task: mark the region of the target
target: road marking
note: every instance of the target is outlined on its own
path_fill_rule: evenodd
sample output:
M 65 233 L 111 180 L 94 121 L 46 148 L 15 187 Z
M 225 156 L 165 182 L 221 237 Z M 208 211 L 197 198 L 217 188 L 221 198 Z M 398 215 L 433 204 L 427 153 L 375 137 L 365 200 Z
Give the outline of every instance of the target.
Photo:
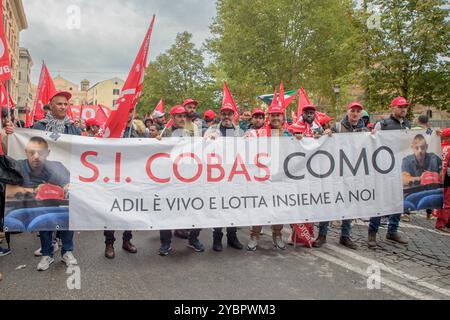
M 414 276 L 409 275 L 404 272 L 391 267 L 386 266 L 385 264 L 371 259 L 334 245 L 327 245 L 327 247 L 335 252 L 342 254 L 359 261 L 365 263 L 369 265 L 374 265 L 378 266 L 383 270 L 392 274 L 393 275 L 398 276 L 402 278 L 407 280 L 412 281 L 416 284 L 449 297 L 450 297 L 450 290 L 445 289 L 433 284 L 424 281 Z
M 437 299 L 432 296 L 410 288 L 400 284 L 394 281 L 389 280 L 382 277 L 381 279 L 381 283 L 391 288 L 408 296 L 416 299 L 425 300 L 432 300 Z M 327 261 L 331 262 L 344 268 L 359 274 L 364 277 L 368 277 L 368 273 L 364 270 L 349 263 L 332 256 L 323 252 L 317 251 L 312 251 L 312 254 Z

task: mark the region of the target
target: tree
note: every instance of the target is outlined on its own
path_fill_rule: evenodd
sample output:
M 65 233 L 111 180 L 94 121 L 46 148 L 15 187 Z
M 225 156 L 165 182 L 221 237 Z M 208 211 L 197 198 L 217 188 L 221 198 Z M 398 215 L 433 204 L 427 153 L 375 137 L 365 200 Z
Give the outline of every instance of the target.
M 214 93 L 214 81 L 211 77 L 209 68 L 205 67 L 204 60 L 200 50 L 195 48 L 195 45 L 191 42 L 192 36 L 189 32 L 184 32 L 177 35 L 175 42 L 166 52 L 158 56 L 154 62 L 149 65 L 144 83 L 143 94 L 140 100 L 138 110 L 140 114 L 144 114 L 148 112 L 152 112 L 160 99 L 164 96 L 166 106 L 171 106 L 182 103 L 187 98 L 194 98 L 200 102 L 200 110 L 210 108 L 218 103 Z
M 449 61 L 445 60 L 448 54 L 449 34 L 448 9 L 444 7 L 446 0 L 393 0 L 389 1 L 375 0 L 366 0 L 364 9 L 372 7 L 372 12 L 362 12 L 361 17 L 366 20 L 369 14 L 380 16 L 380 25 L 367 29 L 365 35 L 367 62 L 367 68 L 363 76 L 363 81 L 375 110 L 388 106 L 392 98 L 399 95 L 408 99 L 413 105 L 419 103 L 424 105 L 433 106 L 450 111 L 448 86 L 449 80 Z M 410 108 L 409 114 L 410 118 L 414 108 Z
M 218 69 L 222 70 L 234 91 L 238 103 L 254 103 L 257 95 L 264 93 L 273 92 L 273 88 L 283 79 L 288 88 L 292 89 L 303 85 L 315 98 L 324 97 L 334 102 L 333 83 L 339 83 L 342 88 L 355 82 L 351 75 L 361 63 L 358 39 L 358 27 L 354 17 L 353 2 L 344 0 L 317 1 L 313 0 L 218 0 L 217 5 L 217 16 L 211 26 L 212 38 L 208 40 L 207 46 L 215 59 Z

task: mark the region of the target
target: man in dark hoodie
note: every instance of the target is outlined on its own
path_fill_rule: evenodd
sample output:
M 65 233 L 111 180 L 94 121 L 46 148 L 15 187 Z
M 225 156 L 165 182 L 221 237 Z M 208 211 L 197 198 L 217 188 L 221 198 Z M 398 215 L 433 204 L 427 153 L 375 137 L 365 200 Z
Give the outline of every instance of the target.
M 348 105 L 348 110 L 346 115 L 341 122 L 336 123 L 332 130 L 335 133 L 358 132 L 367 132 L 369 131 L 365 124 L 365 122 L 362 118 L 362 112 L 364 108 L 362 104 L 358 102 L 353 102 Z M 352 241 L 350 237 L 352 225 L 352 220 L 343 220 L 341 230 L 340 244 L 346 247 L 354 250 L 357 248 L 353 241 Z M 326 238 L 328 231 L 329 222 L 321 222 L 319 225 L 319 235 L 315 242 L 314 241 L 313 247 L 318 248 L 322 247 L 326 242 Z

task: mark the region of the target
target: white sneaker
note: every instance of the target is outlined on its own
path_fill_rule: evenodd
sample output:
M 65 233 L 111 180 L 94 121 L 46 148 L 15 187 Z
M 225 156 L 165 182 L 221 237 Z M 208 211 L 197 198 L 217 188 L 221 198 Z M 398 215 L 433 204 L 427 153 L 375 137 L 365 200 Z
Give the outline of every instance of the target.
M 55 260 L 51 257 L 47 256 L 43 256 L 40 261 L 37 267 L 37 270 L 40 271 L 46 271 L 54 261 Z
M 54 242 L 56 243 L 53 243 L 53 253 L 55 253 L 59 251 L 60 247 L 58 244 L 58 242 Z M 34 256 L 38 257 L 42 256 L 42 252 L 40 247 L 39 249 L 38 249 L 34 252 Z
M 281 250 L 286 250 L 286 246 L 282 239 L 282 237 L 276 237 L 273 242 L 274 246 L 275 247 Z
M 61 261 L 65 263 L 67 267 L 74 265 L 77 265 L 78 263 L 74 256 L 72 252 L 68 251 L 70 252 L 66 252 L 62 257 L 62 259 Z
M 258 244 L 258 240 L 256 238 L 252 237 L 251 236 L 247 246 L 247 250 L 250 251 L 256 251 Z

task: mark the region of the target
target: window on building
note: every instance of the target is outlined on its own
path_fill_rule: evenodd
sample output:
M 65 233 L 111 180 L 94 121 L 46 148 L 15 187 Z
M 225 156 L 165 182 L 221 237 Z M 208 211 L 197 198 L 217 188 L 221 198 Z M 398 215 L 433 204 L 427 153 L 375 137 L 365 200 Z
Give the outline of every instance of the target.
M 18 79 L 20 82 L 21 78 L 21 72 L 19 72 L 18 75 Z
M 118 89 L 113 89 L 113 95 L 120 95 L 120 90 Z
M 112 105 L 113 107 L 115 105 L 117 100 L 113 100 Z

